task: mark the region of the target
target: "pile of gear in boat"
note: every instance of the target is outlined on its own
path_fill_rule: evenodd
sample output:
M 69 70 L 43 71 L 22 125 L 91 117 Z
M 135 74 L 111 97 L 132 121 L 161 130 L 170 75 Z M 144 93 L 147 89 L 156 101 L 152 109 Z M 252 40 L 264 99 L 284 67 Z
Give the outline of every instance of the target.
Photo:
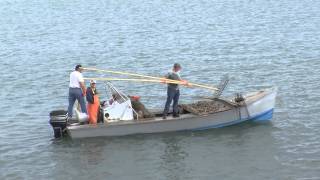
M 223 111 L 230 110 L 232 106 L 224 102 L 216 100 L 209 100 L 205 101 L 200 101 L 190 104 L 182 104 L 178 106 L 180 106 L 182 111 L 185 112 L 189 112 L 198 115 L 206 115 L 212 113 L 220 112 Z
M 194 103 L 188 104 L 183 104 L 179 105 L 181 113 L 182 112 L 187 112 L 192 113 L 198 115 L 207 115 L 213 113 L 221 112 L 222 111 L 226 111 L 232 109 L 232 107 L 236 106 L 240 106 L 243 105 L 245 99 L 244 98 L 240 93 L 237 93 L 236 96 L 232 102 L 221 99 L 215 98 L 211 98 L 211 100 L 202 101 L 198 101 Z

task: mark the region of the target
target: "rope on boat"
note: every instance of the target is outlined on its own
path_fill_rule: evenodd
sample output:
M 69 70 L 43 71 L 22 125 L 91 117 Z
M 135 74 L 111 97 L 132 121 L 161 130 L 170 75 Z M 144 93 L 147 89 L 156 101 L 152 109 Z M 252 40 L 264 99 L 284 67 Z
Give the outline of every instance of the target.
M 127 81 L 146 82 L 154 82 L 165 83 L 178 84 L 187 85 L 191 87 L 198 87 L 207 89 L 215 91 L 218 91 L 219 89 L 219 88 L 204 84 L 192 83 L 186 83 L 182 81 L 178 81 L 164 78 L 151 76 L 133 73 L 116 71 L 109 70 L 105 70 L 94 68 L 87 67 L 82 69 L 90 71 L 104 72 L 114 74 L 124 75 L 131 76 L 139 77 L 144 78 L 148 78 L 146 79 L 134 79 L 116 78 L 86 78 L 84 79 L 95 80 L 114 81 Z

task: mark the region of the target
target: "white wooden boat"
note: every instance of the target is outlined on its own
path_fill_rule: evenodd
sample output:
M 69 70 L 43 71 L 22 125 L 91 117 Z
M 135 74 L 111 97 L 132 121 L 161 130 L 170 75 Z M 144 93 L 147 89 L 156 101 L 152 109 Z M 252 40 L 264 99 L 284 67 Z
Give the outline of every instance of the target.
M 267 121 L 272 118 L 274 109 L 277 91 L 277 88 L 269 88 L 243 95 L 244 100 L 236 103 L 234 98 L 217 98 L 207 101 L 213 101 L 223 105 L 223 109 L 212 113 L 201 115 L 186 112 L 181 114 L 177 119 L 170 116 L 166 119 L 162 119 L 162 113 L 155 113 L 155 118 L 141 119 L 130 119 L 127 114 L 125 120 L 119 120 L 119 118 L 115 118 L 115 120 L 110 119 L 110 115 L 105 111 L 104 123 L 92 124 L 81 124 L 77 123 L 71 124 L 64 124 L 64 120 L 62 117 L 59 125 L 59 119 L 56 118 L 58 125 L 53 126 L 55 130 L 55 136 L 58 137 L 64 132 L 73 138 L 101 137 L 106 136 L 120 136 L 136 134 L 156 133 L 173 132 L 173 131 L 200 130 L 223 127 L 238 124 L 247 121 Z M 57 131 L 59 127 L 61 131 Z

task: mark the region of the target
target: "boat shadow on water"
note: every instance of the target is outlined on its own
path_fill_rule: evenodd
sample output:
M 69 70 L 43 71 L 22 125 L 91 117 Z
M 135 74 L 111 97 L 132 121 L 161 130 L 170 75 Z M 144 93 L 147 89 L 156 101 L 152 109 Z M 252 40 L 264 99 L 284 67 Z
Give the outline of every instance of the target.
M 274 144 L 274 140 L 272 134 L 275 128 L 271 122 L 258 123 L 252 122 L 245 122 L 240 124 L 217 129 L 212 129 L 197 131 L 184 131 L 163 133 L 130 135 L 114 137 L 96 137 L 76 139 L 66 138 L 52 139 L 50 149 L 53 161 L 56 165 L 52 172 L 58 176 L 62 173 L 66 173 L 63 167 L 67 166 L 72 161 L 72 167 L 68 167 L 70 172 L 74 171 L 79 173 L 79 169 L 91 167 L 95 168 L 94 172 L 104 177 L 115 178 L 123 177 L 122 171 L 125 169 L 127 174 L 133 174 L 147 178 L 152 178 L 156 175 L 170 179 L 175 179 L 182 176 L 190 177 L 192 170 L 190 163 L 194 158 L 201 159 L 208 155 L 213 159 L 219 160 L 218 155 L 224 149 L 230 149 L 227 151 L 243 152 L 243 149 L 254 146 L 252 139 L 261 138 L 262 142 L 266 143 Z M 139 171 L 139 167 L 143 167 L 144 175 L 137 175 L 135 171 Z M 80 172 L 80 175 L 86 178 L 86 174 Z M 121 173 L 117 167 L 122 167 Z M 274 147 L 270 146 L 268 148 L 272 149 Z

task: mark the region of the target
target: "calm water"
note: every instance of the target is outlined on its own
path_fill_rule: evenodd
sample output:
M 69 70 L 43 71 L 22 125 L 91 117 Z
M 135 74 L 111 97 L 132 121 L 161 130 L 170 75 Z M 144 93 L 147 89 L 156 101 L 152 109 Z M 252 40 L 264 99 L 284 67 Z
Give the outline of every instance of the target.
M 0 0 L 0 75 L 2 88 L 0 90 L 0 179 L 200 179 L 224 179 L 228 180 L 251 179 L 290 179 L 313 180 L 320 179 L 320 105 L 319 101 L 320 37 L 320 1 L 314 0 L 219 0 L 205 1 L 179 0 L 175 1 L 163 0 L 72 1 L 52 0 Z M 68 76 L 73 67 L 80 62 L 84 65 L 161 76 L 168 70 L 173 62 L 180 62 L 184 68 L 182 74 L 184 78 L 191 81 L 216 84 L 223 74 L 227 73 L 234 78 L 226 93 L 244 92 L 275 85 L 279 87 L 276 109 L 272 123 L 257 124 L 251 123 L 216 130 L 109 138 L 86 139 L 75 141 L 68 139 L 54 140 L 48 121 L 48 113 L 52 110 L 67 107 Z M 116 83 L 120 89 L 129 94 L 141 95 L 143 100 L 150 107 L 163 106 L 164 102 L 165 89 L 164 85 Z M 205 95 L 209 92 L 195 89 L 182 89 L 182 101 L 192 101 L 189 95 Z M 85 76 L 104 76 L 101 74 L 84 73 Z

